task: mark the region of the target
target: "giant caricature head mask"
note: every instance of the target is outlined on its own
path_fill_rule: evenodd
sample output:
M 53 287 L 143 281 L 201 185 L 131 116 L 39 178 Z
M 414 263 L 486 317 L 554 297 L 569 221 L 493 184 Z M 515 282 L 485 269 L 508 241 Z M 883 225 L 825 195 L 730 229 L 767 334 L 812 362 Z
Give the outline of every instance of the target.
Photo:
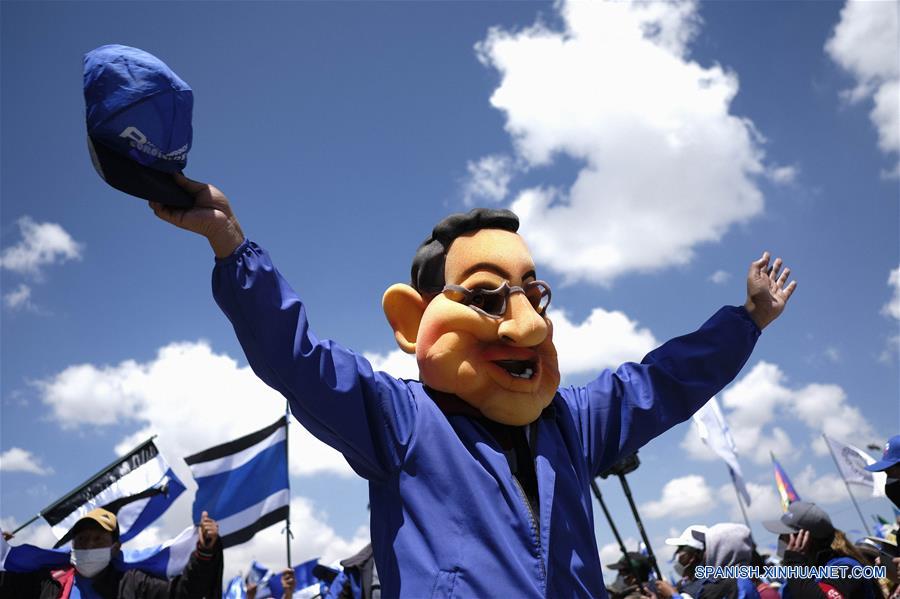
M 518 219 L 511 211 L 477 209 L 465 214 L 453 215 L 441 221 L 417 252 L 412 269 L 412 285 L 397 284 L 385 291 L 383 306 L 401 349 L 416 356 L 422 382 L 431 388 L 458 396 L 491 420 L 512 425 L 532 423 L 551 401 L 559 384 L 557 355 L 552 341 L 552 324 L 543 311 L 549 298 L 549 287 L 537 281 L 534 264 L 527 246 L 517 233 Z

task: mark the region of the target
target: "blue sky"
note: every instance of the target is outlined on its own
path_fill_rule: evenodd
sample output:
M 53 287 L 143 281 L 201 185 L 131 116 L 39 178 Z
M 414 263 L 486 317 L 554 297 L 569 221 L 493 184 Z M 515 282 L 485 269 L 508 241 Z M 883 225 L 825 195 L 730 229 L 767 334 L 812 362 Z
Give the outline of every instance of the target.
M 284 403 L 250 374 L 233 333 L 210 296 L 211 253 L 203 240 L 157 222 L 143 203 L 102 184 L 86 153 L 81 76 L 81 56 L 98 45 L 117 42 L 146 49 L 166 61 L 195 90 L 194 139 L 186 174 L 224 189 L 249 236 L 264 246 L 307 303 L 317 333 L 370 355 L 377 366 L 407 374 L 411 365 L 398 356 L 379 304 L 384 288 L 406 279 L 414 249 L 442 216 L 478 204 L 510 207 L 519 212 L 541 276 L 554 286 L 553 313 L 565 382 L 587 381 L 599 369 L 639 358 L 656 343 L 696 328 L 721 305 L 743 303 L 746 266 L 765 249 L 785 257 L 800 285 L 783 318 L 766 330 L 744 372 L 719 398 L 732 427 L 754 500 L 750 513 L 761 545 L 773 541 L 757 522 L 778 514 L 767 451 L 774 450 L 801 494 L 822 503 L 842 529 L 862 528 L 819 435 L 823 432 L 860 446 L 882 442 L 900 429 L 898 253 L 898 107 L 897 4 L 889 3 L 728 2 L 691 4 L 391 3 L 2 3 L 0 194 L 2 198 L 2 362 L 0 366 L 0 515 L 4 529 L 21 522 L 153 432 L 167 458 L 188 477 L 180 457 L 270 423 Z M 654 546 L 689 523 L 739 520 L 723 464 L 709 459 L 690 424 L 682 424 L 641 450 L 642 468 L 629 478 Z M 367 535 L 366 487 L 337 456 L 295 429 L 292 459 L 296 558 L 349 556 Z M 284 546 L 275 527 L 228 554 L 227 573 L 245 569 L 250 556 L 276 563 Z M 143 539 L 148 542 L 181 531 L 190 514 L 188 493 Z M 624 537 L 638 538 L 620 491 L 611 481 L 601 484 Z M 855 487 L 864 513 L 890 515 L 889 503 Z M 614 540 L 598 511 L 596 533 L 601 549 Z M 34 524 L 21 539 L 47 542 L 48 531 Z

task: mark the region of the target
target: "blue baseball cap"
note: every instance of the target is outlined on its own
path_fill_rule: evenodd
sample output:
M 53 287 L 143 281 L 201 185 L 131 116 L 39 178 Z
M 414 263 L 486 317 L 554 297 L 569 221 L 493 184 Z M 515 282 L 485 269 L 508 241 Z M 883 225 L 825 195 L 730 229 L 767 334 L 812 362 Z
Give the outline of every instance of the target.
M 890 438 L 884 447 L 881 460 L 875 462 L 865 467 L 866 471 L 877 472 L 883 471 L 892 466 L 900 462 L 900 434 Z
M 137 197 L 177 206 L 188 207 L 193 205 L 193 197 L 175 182 L 172 175 L 184 169 L 192 142 L 192 124 L 193 94 L 191 88 L 158 58 L 140 49 L 116 44 L 98 47 L 84 55 L 84 89 L 88 143 L 93 164 L 100 176 L 113 187 Z

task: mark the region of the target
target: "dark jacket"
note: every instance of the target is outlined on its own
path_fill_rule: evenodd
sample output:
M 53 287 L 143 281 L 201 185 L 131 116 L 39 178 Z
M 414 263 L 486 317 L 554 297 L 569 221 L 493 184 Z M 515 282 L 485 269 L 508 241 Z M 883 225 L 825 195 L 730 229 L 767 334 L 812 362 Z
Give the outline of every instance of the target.
M 782 591 L 782 596 L 786 599 L 831 599 L 835 597 L 834 590 L 844 599 L 873 599 L 881 595 L 880 591 L 874 585 L 874 580 L 848 578 L 829 579 L 797 578 L 787 580 Z M 832 566 L 847 566 L 851 568 L 862 565 L 853 558 L 839 556 L 830 549 L 819 554 L 814 560 L 805 554 L 793 551 L 786 551 L 782 562 L 783 566 L 809 566 L 813 565 Z
M 223 551 L 220 540 L 209 553 L 195 550 L 182 574 L 170 580 L 160 579 L 139 570 L 121 571 L 109 566 L 93 579 L 94 589 L 105 599 L 222 599 Z M 29 573 L 4 572 L 0 581 L 0 599 L 59 599 L 63 586 L 58 572 L 45 569 Z

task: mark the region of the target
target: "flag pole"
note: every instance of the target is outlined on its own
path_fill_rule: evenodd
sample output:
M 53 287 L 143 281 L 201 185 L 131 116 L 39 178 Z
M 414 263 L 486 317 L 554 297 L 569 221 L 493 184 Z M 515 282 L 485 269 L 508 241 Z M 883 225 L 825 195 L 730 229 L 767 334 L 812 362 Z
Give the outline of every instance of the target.
M 605 516 L 615 537 L 627 566 L 627 570 L 634 576 L 636 580 L 640 581 L 640 577 L 628 555 L 626 547 L 620 535 L 602 496 L 600 489 L 595 479 L 592 479 L 590 484 L 593 492 L 600 505 Z M 644 582 L 639 582 L 640 587 L 644 589 Z
M 591 480 L 591 487 L 594 494 L 600 505 L 623 555 L 627 558 L 627 552 L 626 548 L 602 496 L 600 489 L 595 480 Z
M 289 464 L 288 437 L 290 422 L 290 410 L 289 401 L 286 401 L 285 422 L 285 455 L 288 474 L 288 508 L 285 531 L 286 533 L 286 548 L 287 568 L 292 569 L 291 558 L 291 541 L 292 535 L 290 527 L 290 488 L 289 475 L 290 477 Z
M 853 504 L 861 520 L 868 535 L 871 535 L 871 532 L 858 505 L 846 479 L 844 476 L 839 464 L 826 435 L 823 433 L 822 435 L 826 445 L 838 471 L 844 483 Z
M 641 520 L 628 483 L 624 473 L 620 472 L 617 475 L 619 479 L 625 495 L 635 519 L 640 534 L 648 551 L 648 557 L 652 568 L 660 580 L 663 579 L 648 537 Z
M 751 530 L 750 535 L 750 542 L 755 549 L 756 545 L 752 535 L 752 530 L 743 502 L 742 498 L 737 486 L 735 474 L 733 470 L 730 466 L 727 466 L 732 482 L 743 518 L 747 527 Z
M 80 484 L 73 490 L 40 511 L 32 518 L 10 533 L 14 535 L 41 517 L 45 512 L 49 511 L 81 489 L 90 482 L 102 473 L 108 470 L 113 466 L 124 459 L 119 457 Z M 133 450 L 124 455 L 129 455 L 155 439 L 158 435 L 154 434 L 146 441 L 140 444 Z

